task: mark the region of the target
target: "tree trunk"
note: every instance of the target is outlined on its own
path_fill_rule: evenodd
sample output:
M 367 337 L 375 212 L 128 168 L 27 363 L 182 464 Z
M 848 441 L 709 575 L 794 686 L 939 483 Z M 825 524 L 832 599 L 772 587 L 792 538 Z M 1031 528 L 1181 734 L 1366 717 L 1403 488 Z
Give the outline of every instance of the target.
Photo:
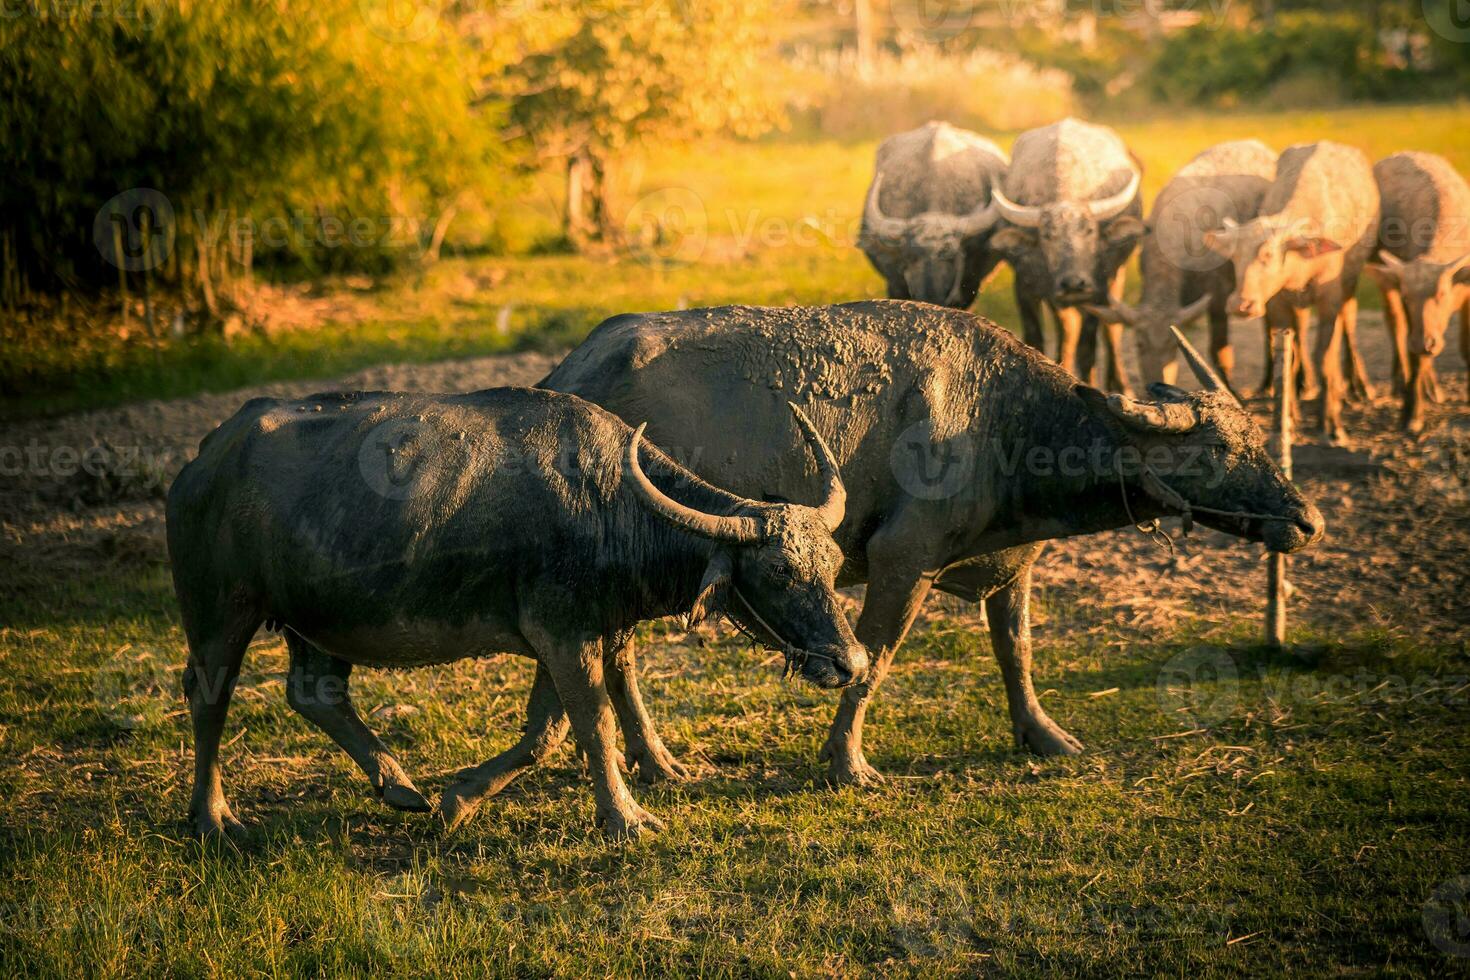
M 587 200 L 591 158 L 585 151 L 578 151 L 567 160 L 566 204 L 564 222 L 564 236 L 575 247 L 580 248 L 589 239 L 589 228 L 587 210 Z
M 854 0 L 857 66 L 858 77 L 865 82 L 871 79 L 875 57 L 875 42 L 872 11 L 870 0 Z

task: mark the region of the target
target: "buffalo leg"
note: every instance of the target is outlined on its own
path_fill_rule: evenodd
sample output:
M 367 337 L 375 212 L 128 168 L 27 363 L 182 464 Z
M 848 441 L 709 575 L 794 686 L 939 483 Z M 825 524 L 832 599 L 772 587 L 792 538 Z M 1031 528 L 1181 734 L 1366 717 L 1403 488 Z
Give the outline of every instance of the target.
M 1317 308 L 1319 333 L 1316 346 L 1316 358 L 1321 376 L 1320 417 L 1320 432 L 1330 443 L 1341 444 L 1347 435 L 1340 419 L 1346 386 L 1343 367 L 1344 355 L 1344 321 L 1339 315 L 1342 305 L 1341 298 L 1333 292 L 1320 299 Z
M 1470 402 L 1470 299 L 1462 305 L 1460 312 L 1460 331 L 1461 355 L 1466 367 L 1466 399 Z
M 667 750 L 642 700 L 637 679 L 637 669 L 632 632 L 626 638 L 613 643 L 605 661 L 608 693 L 624 736 L 626 764 L 630 773 L 636 768 L 640 783 L 649 784 L 667 780 L 689 779 L 689 773 Z
M 1408 339 L 1408 325 L 1401 291 L 1393 288 L 1381 289 L 1385 322 L 1390 337 L 1392 357 L 1392 394 L 1403 396 L 1407 390 L 1409 370 Z
M 1044 354 L 1045 348 L 1041 303 L 1034 298 L 1024 295 L 1018 285 L 1014 291 L 1015 300 L 1022 323 L 1022 339 L 1026 343 Z
M 1123 358 L 1124 335 L 1124 325 L 1118 321 L 1101 325 L 1108 350 L 1109 362 L 1108 375 L 1110 388 L 1128 397 L 1134 397 Z M 1098 328 L 1095 324 L 1093 328 L 1095 333 Z M 1098 318 L 1089 316 L 1094 321 Z
M 1374 392 L 1367 375 L 1366 367 L 1357 343 L 1357 322 L 1358 302 L 1355 296 L 1349 295 L 1344 301 L 1339 317 L 1342 322 L 1343 335 L 1349 372 L 1348 389 L 1350 397 L 1357 402 L 1368 402 L 1372 400 Z
M 990 625 L 992 644 L 1005 684 L 1013 733 L 1017 745 L 1044 756 L 1073 755 L 1081 752 L 1082 744 L 1053 721 L 1038 702 L 1032 682 L 1032 649 L 1029 616 L 1029 601 L 1032 566 L 1028 564 L 1014 580 L 985 599 L 987 618 Z
M 1096 341 L 1095 326 L 1091 338 L 1083 336 L 1083 318 L 1080 311 L 1074 307 L 1054 308 L 1059 334 L 1059 346 L 1057 359 L 1063 368 L 1083 382 L 1091 384 L 1096 351 Z
M 287 699 L 292 708 L 323 731 L 357 763 L 367 777 L 374 791 L 388 806 L 404 811 L 425 812 L 432 808 L 382 742 L 363 722 L 352 703 L 348 689 L 352 664 L 328 654 L 288 629 L 286 636 L 291 660 L 287 682 Z
M 569 731 L 569 724 L 551 676 L 545 666 L 538 663 L 527 710 L 527 720 L 523 736 L 515 745 L 482 764 L 459 771 L 441 796 L 439 814 L 446 829 L 452 830 L 473 814 L 485 800 L 501 791 L 522 773 L 549 758 L 564 741 Z
M 199 836 L 206 839 L 222 837 L 228 831 L 242 831 L 243 826 L 233 813 L 223 793 L 219 752 L 224 723 L 246 649 L 262 619 L 256 609 L 237 608 L 216 621 L 211 613 L 191 616 L 187 598 L 181 595 L 190 650 L 183 681 L 191 718 L 195 745 L 195 775 L 189 815 Z
M 1208 310 L 1209 341 L 1212 359 L 1226 384 L 1232 391 L 1236 391 L 1235 364 L 1235 352 L 1231 341 L 1225 295 L 1221 294 L 1213 296 Z M 1269 327 L 1265 332 L 1269 339 Z
M 585 753 L 596 799 L 596 821 L 614 841 L 637 837 L 640 833 L 661 828 L 662 822 L 638 805 L 625 784 L 618 762 L 615 714 L 606 688 L 602 637 L 594 636 L 579 640 L 569 640 L 555 635 L 533 622 L 524 622 L 521 630 L 530 641 L 554 683 L 557 695 L 565 709 L 578 743 Z
M 1319 372 L 1317 362 L 1312 354 L 1309 336 L 1312 324 L 1310 307 L 1304 306 L 1298 307 L 1290 307 L 1293 330 L 1294 360 L 1298 398 L 1302 401 L 1311 401 L 1321 395 L 1323 382 Z M 1328 335 L 1326 328 L 1319 323 L 1318 329 L 1323 333 L 1317 338 L 1319 346 Z
M 857 638 L 869 651 L 873 662 L 864 680 L 845 689 L 820 757 L 829 761 L 828 781 L 835 785 L 861 785 L 881 780 L 881 775 L 866 761 L 862 744 L 862 729 L 866 710 L 888 672 L 893 659 L 932 586 L 933 575 L 903 562 L 903 555 L 924 553 L 904 530 L 896 526 L 881 529 L 868 543 L 867 554 L 871 575 L 855 632 Z

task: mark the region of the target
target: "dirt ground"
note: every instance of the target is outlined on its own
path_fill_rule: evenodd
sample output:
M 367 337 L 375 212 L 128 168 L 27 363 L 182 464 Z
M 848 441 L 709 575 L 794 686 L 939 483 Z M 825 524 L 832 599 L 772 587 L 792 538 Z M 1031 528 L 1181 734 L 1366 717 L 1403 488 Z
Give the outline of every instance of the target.
M 1445 401 L 1432 407 L 1425 436 L 1411 442 L 1396 429 L 1397 403 L 1387 395 L 1388 347 L 1380 320 L 1365 314 L 1360 328 L 1369 369 L 1381 392 L 1371 404 L 1348 405 L 1345 418 L 1354 443 L 1348 448 L 1315 445 L 1310 430 L 1298 437 L 1296 479 L 1326 515 L 1329 534 L 1318 548 L 1292 560 L 1293 620 L 1327 636 L 1363 628 L 1419 635 L 1453 643 L 1470 641 L 1466 567 L 1470 543 L 1470 407 L 1457 337 L 1437 364 Z M 101 561 L 164 562 L 163 493 L 174 472 L 191 456 L 200 438 L 252 396 L 292 396 L 330 389 L 461 390 L 535 382 L 558 361 L 554 355 L 521 354 L 421 365 L 389 365 L 328 381 L 294 382 L 16 423 L 0 437 L 0 565 L 19 577 L 50 578 Z M 1172 557 L 1159 543 L 1131 529 L 1055 542 L 1038 569 L 1039 628 L 1046 629 L 1050 596 L 1068 603 L 1081 617 L 1064 628 L 1097 631 L 1166 629 L 1182 614 L 1213 619 L 1261 611 L 1266 583 L 1262 549 L 1202 528 L 1180 540 L 1177 522 L 1170 522 L 1177 549 Z M 1240 377 L 1250 386 L 1261 372 L 1259 330 L 1236 328 Z M 957 614 L 960 609 L 936 599 L 928 613 Z M 1252 405 L 1265 422 L 1267 405 Z

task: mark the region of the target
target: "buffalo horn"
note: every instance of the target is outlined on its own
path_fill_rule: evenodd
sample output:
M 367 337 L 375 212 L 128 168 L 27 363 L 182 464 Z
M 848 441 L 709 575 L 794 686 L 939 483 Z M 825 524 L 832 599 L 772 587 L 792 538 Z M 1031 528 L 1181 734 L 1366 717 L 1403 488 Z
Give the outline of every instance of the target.
M 627 463 L 629 472 L 645 506 L 674 525 L 690 532 L 710 539 L 738 544 L 751 544 L 762 538 L 762 524 L 753 517 L 712 515 L 693 509 L 670 498 L 654 485 L 644 472 L 639 462 L 638 451 L 646 425 L 644 422 L 634 433 L 629 445 Z
M 794 402 L 789 404 L 816 463 L 824 486 L 824 498 L 815 508 L 829 532 L 835 532 L 842 522 L 845 512 L 846 494 L 835 457 L 818 431 L 803 411 Z

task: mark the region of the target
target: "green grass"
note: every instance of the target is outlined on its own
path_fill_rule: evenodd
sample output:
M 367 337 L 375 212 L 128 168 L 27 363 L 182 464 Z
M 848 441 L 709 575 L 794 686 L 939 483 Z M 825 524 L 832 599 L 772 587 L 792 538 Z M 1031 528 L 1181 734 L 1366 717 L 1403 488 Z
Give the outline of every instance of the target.
M 284 705 L 282 644 L 263 637 L 249 655 L 226 732 L 226 792 L 252 828 L 237 848 L 205 849 L 185 838 L 191 742 L 177 684 L 184 653 L 166 570 L 159 563 L 98 564 L 76 575 L 20 577 L 0 599 L 0 881 L 0 971 L 7 975 L 242 975 L 457 972 L 528 976 L 658 973 L 733 975 L 1137 974 L 1422 973 L 1466 968 L 1429 942 L 1421 911 L 1438 884 L 1470 869 L 1470 730 L 1465 727 L 1467 652 L 1378 635 L 1300 636 L 1296 654 L 1273 654 L 1254 644 L 1255 622 L 1184 620 L 1167 636 L 1085 630 L 1084 614 L 1052 589 L 1038 614 L 1038 684 L 1049 712 L 1090 746 L 1080 758 L 1041 761 L 1013 751 L 999 677 L 983 633 L 957 613 L 912 638 L 869 721 L 870 759 L 892 777 L 874 790 L 826 790 L 815 757 L 834 697 L 777 679 L 777 669 L 734 641 L 697 649 L 660 633 L 641 646 L 645 693 L 674 751 L 703 770 L 693 783 L 634 791 L 670 828 L 631 845 L 611 847 L 591 827 L 591 790 L 569 750 L 494 800 L 451 838 L 438 837 L 428 816 L 396 814 L 376 804 L 349 759 Z M 360 671 L 353 681 L 360 708 L 427 791 L 514 741 L 531 675 L 528 665 L 510 658 L 395 674 Z M 1235 680 L 1204 670 L 1195 685 L 1173 683 L 1179 661 L 1201 653 L 1235 670 Z
M 627 176 L 622 198 L 632 214 L 651 209 L 677 230 L 665 253 L 621 258 L 529 255 L 448 260 L 427 272 L 408 274 L 382 284 L 380 311 L 363 322 L 330 324 L 306 333 L 224 340 L 205 338 L 170 343 L 157 355 L 141 340 L 80 345 L 36 338 L 0 351 L 0 419 L 110 404 L 146 397 L 226 390 L 268 379 L 323 377 L 386 361 L 421 361 L 498 352 L 521 345 L 561 346 L 573 343 L 603 317 L 620 312 L 740 302 L 765 304 L 833 302 L 881 295 L 882 285 L 852 242 L 876 143 L 771 139 L 757 143 L 708 146 L 655 153 Z M 1354 143 L 1374 158 L 1412 147 L 1444 154 L 1464 172 L 1470 172 L 1470 106 L 1460 104 L 1339 109 L 1311 112 L 1175 114 L 1111 121 L 1146 163 L 1145 192 L 1150 199 L 1174 171 L 1198 151 L 1225 138 L 1258 137 L 1277 147 L 1323 137 Z M 559 203 L 555 177 L 539 179 L 504 219 L 522 245 L 554 237 Z M 1002 269 L 976 303 L 976 311 L 1006 325 L 1016 324 L 1008 271 Z M 453 283 L 494 270 L 505 278 L 466 297 Z M 509 336 L 495 331 L 496 314 L 508 303 L 513 306 Z M 1377 306 L 1377 294 L 1365 283 L 1360 294 L 1368 307 Z M 1015 134 L 997 134 L 1007 147 Z

